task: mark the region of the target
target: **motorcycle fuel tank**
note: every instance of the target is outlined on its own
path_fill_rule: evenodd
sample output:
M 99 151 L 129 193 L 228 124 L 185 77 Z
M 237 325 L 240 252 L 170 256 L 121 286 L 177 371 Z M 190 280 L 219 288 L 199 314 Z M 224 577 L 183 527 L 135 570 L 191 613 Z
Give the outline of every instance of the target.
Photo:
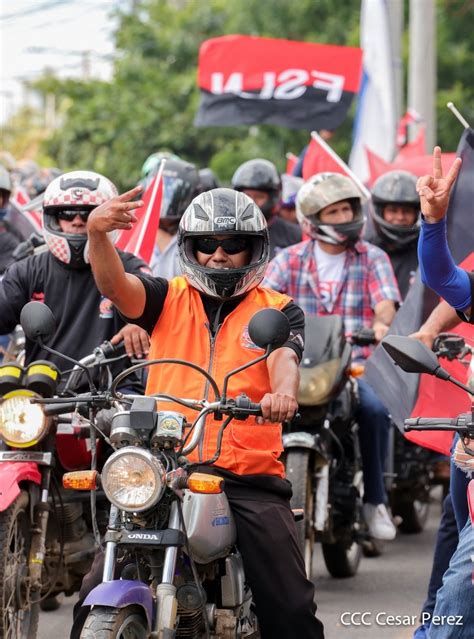
M 183 502 L 183 514 L 192 557 L 198 563 L 208 563 L 227 554 L 230 547 L 236 542 L 236 534 L 235 523 L 225 493 L 213 494 L 198 494 L 185 490 Z

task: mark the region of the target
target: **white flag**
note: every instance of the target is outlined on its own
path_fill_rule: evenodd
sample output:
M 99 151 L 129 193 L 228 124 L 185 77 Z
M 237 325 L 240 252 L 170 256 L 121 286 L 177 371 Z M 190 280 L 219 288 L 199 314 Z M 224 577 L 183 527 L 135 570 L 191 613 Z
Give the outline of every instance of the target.
M 368 179 L 370 174 L 365 151 L 365 146 L 389 163 L 395 154 L 395 135 L 397 126 L 395 108 L 394 73 L 394 65 L 391 47 L 388 10 L 386 0 L 362 0 L 360 44 L 363 51 L 363 75 L 361 89 L 359 94 L 354 129 L 354 141 L 349 161 L 349 165 L 356 175 L 365 183 Z

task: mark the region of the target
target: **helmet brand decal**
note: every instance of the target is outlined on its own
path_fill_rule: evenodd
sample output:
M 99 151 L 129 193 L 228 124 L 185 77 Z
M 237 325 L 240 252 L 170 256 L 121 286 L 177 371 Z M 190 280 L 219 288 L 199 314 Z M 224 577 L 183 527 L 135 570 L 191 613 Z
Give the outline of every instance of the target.
M 228 228 L 229 227 L 234 227 L 236 222 L 236 218 L 228 216 L 228 217 L 221 216 L 216 218 L 215 217 L 214 223 L 215 221 L 215 226 L 220 226 Z
M 75 188 L 71 191 L 71 195 L 74 200 L 80 200 L 82 197 L 85 191 L 84 189 L 80 188 Z
M 212 526 L 216 526 L 229 525 L 230 521 L 228 516 L 220 516 L 222 517 L 217 517 L 213 520 L 212 521 Z

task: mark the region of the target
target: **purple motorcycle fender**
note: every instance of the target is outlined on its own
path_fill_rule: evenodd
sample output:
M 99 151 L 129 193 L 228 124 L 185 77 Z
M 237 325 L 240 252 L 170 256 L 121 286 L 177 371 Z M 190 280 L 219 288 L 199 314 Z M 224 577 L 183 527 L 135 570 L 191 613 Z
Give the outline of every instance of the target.
M 153 602 L 150 588 L 142 582 L 134 580 L 113 580 L 115 581 L 101 583 L 92 590 L 83 602 L 83 606 L 105 606 L 117 608 L 121 608 L 132 605 L 137 605 L 143 608 L 146 615 L 149 629 L 152 627 L 153 617 Z

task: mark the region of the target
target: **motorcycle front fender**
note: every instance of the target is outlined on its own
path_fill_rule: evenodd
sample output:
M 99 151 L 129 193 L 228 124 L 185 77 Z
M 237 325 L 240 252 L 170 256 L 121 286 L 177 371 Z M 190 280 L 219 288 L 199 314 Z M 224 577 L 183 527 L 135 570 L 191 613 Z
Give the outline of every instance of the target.
M 41 486 L 41 474 L 35 462 L 15 462 L 5 461 L 0 463 L 0 512 L 4 511 L 13 503 L 20 493 L 20 482 L 32 482 Z
M 153 618 L 153 603 L 150 588 L 142 582 L 134 580 L 115 580 L 110 582 L 101 583 L 92 590 L 83 602 L 82 606 L 103 606 L 117 608 L 123 608 L 127 606 L 136 605 L 141 607 L 145 611 L 149 630 L 152 626 Z
M 283 440 L 283 445 L 285 450 L 291 448 L 305 448 L 313 450 L 317 449 L 314 435 L 303 431 L 299 431 L 301 432 L 296 432 L 284 434 L 282 438 Z

